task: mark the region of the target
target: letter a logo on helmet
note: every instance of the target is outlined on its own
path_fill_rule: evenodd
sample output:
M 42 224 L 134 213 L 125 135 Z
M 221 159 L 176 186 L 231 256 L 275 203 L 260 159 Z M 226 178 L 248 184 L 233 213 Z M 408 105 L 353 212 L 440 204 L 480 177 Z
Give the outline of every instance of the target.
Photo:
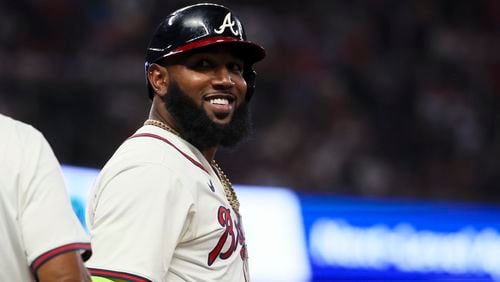
M 215 29 L 214 28 L 214 32 L 218 34 L 222 34 L 225 31 L 226 27 L 229 27 L 232 33 L 236 36 L 240 35 L 239 34 L 238 30 L 235 30 L 234 27 L 236 24 L 236 22 L 231 20 L 231 13 L 227 13 L 222 24 L 219 28 Z

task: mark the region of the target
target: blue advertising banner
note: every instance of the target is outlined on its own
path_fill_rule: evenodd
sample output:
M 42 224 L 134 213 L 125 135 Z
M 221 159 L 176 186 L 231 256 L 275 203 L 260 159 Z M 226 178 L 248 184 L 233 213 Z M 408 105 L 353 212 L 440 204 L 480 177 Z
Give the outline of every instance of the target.
M 500 281 L 500 207 L 457 203 L 443 203 L 336 197 L 320 197 L 308 195 L 301 195 L 300 200 L 305 229 L 305 235 L 312 273 L 312 281 L 374 281 L 408 280 L 443 281 Z

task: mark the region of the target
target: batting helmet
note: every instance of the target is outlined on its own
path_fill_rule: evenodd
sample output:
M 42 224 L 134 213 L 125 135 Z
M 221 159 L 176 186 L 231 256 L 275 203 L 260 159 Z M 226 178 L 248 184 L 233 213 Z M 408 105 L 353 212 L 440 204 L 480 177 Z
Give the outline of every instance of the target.
M 209 3 L 203 3 L 185 7 L 174 12 L 166 17 L 160 24 L 154 33 L 147 49 L 145 67 L 147 81 L 147 73 L 149 68 L 152 64 L 170 56 L 206 46 L 217 44 L 230 44 L 241 50 L 242 58 L 246 64 L 244 64 L 243 77 L 247 84 L 246 100 L 249 101 L 255 89 L 255 78 L 256 74 L 253 68 L 253 64 L 261 60 L 265 57 L 265 50 L 260 45 L 247 41 L 244 29 L 239 19 L 234 16 L 231 10 L 221 5 Z M 148 80 L 148 96 L 152 99 L 154 92 Z

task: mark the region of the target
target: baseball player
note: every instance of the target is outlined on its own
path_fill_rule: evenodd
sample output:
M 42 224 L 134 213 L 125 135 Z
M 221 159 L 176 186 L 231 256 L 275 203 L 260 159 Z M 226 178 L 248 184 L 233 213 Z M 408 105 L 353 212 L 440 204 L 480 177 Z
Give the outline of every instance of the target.
M 252 65 L 265 57 L 265 50 L 258 45 L 247 41 L 241 22 L 228 7 L 205 3 L 185 7 L 167 16 L 161 23 L 154 34 L 147 50 L 145 66 L 149 96 L 153 100 L 149 117 L 141 128 L 121 145 L 102 170 L 95 183 L 87 208 L 87 222 L 91 236 L 93 255 L 87 264 L 95 281 L 249 281 L 245 238 L 237 197 L 228 178 L 214 160 L 218 146 L 233 146 L 246 135 L 248 128 L 247 106 L 253 94 L 255 75 Z
M 28 125 L 0 114 L 0 239 L 0 281 L 90 281 L 90 277 L 83 264 L 82 258 L 87 259 L 90 254 L 90 245 L 86 234 L 71 207 L 63 180 L 59 164 L 47 142 L 40 132 Z

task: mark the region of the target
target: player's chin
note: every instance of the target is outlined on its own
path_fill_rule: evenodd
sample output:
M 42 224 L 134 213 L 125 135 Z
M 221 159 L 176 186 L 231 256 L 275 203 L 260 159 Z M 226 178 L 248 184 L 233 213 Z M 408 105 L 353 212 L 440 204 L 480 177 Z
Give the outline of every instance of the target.
M 218 125 L 219 126 L 224 127 L 230 124 L 232 120 L 233 116 L 233 113 L 231 112 L 212 112 L 209 116 L 210 119 L 213 123 Z

